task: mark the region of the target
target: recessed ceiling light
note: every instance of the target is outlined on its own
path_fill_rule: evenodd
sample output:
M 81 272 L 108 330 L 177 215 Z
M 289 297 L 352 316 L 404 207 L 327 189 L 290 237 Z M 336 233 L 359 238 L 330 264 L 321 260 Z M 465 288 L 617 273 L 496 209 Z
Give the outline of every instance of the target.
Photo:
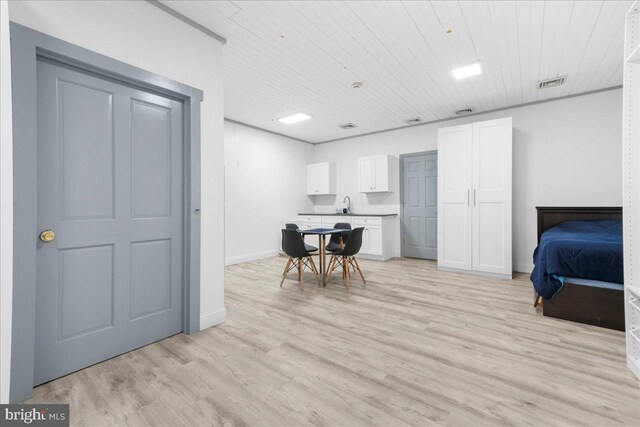
M 298 113 L 293 115 L 278 119 L 281 122 L 287 124 L 291 124 L 299 122 L 305 120 L 309 119 L 312 117 L 310 115 L 303 113 Z
M 476 63 L 466 66 L 454 69 L 451 71 L 456 79 L 461 79 L 480 74 L 482 73 L 482 68 L 480 62 L 476 62 Z

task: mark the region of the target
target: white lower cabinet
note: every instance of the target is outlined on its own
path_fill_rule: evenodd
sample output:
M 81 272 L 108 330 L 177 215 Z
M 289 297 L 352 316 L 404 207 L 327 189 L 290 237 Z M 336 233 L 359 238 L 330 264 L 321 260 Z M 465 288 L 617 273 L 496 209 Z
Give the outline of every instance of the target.
M 378 260 L 386 260 L 392 258 L 393 232 L 393 225 L 390 217 L 372 217 L 342 216 L 313 216 L 305 215 L 285 222 L 292 222 L 297 224 L 302 229 L 321 228 L 330 228 L 339 222 L 351 224 L 352 228 L 364 227 L 362 246 L 360 250 L 359 256 L 363 258 L 368 258 Z M 318 247 L 318 237 L 314 235 L 305 237 L 305 243 Z
M 365 227 L 366 242 L 366 247 L 364 243 L 365 239 L 363 239 L 363 247 L 365 248 L 364 252 L 369 254 L 383 256 L 383 244 L 382 227 L 374 226 L 369 227 Z
M 364 227 L 362 249 L 361 247 L 361 252 L 365 254 L 377 256 L 383 256 L 384 252 L 383 231 L 383 217 L 353 217 L 352 222 L 352 228 Z

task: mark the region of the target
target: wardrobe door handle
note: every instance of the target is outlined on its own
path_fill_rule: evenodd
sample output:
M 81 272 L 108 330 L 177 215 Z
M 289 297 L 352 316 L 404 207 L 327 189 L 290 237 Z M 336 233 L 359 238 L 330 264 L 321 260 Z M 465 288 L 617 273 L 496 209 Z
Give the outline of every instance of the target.
M 468 189 L 467 192 L 467 205 L 470 206 L 470 189 Z
M 473 190 L 473 196 L 474 194 L 473 198 L 474 202 L 474 206 L 476 206 L 476 189 Z

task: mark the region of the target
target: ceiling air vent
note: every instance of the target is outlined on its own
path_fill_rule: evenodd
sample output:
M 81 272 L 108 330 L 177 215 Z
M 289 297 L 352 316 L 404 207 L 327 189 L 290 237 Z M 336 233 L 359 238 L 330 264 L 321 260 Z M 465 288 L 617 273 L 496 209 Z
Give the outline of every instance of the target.
M 351 129 L 353 129 L 357 127 L 358 126 L 352 123 L 345 123 L 347 124 L 338 125 L 338 127 L 339 127 L 346 130 Z
M 539 81 L 538 80 L 537 87 L 538 90 L 552 87 L 559 86 L 565 83 L 567 76 L 560 76 L 562 77 L 558 77 Z
M 410 125 L 421 123 L 424 122 L 422 121 L 424 120 L 419 117 L 415 117 L 410 119 L 405 120 L 405 124 L 406 123 Z
M 467 109 L 463 109 L 455 111 L 455 114 L 459 116 L 462 115 L 466 115 L 472 113 L 473 113 L 474 110 L 471 108 L 465 108 Z

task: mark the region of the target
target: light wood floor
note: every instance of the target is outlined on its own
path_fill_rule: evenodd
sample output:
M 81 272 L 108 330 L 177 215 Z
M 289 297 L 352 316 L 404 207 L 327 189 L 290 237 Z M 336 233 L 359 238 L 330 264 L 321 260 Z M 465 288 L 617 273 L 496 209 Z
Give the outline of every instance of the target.
M 293 272 L 282 288 L 277 287 L 285 258 L 273 258 L 226 268 L 226 303 L 229 319 L 223 324 L 190 336 L 180 334 L 36 388 L 33 402 L 70 402 L 73 425 L 237 425 L 270 426 L 316 425 L 334 426 L 471 425 L 566 425 L 585 426 L 640 425 L 640 384 L 625 367 L 624 333 L 542 317 L 531 307 L 532 293 L 526 274 L 510 282 L 437 271 L 434 262 L 405 259 L 383 262 L 361 261 L 368 282 L 365 288 L 356 277 L 347 292 L 338 273 L 327 287 L 320 290 L 307 272 L 305 292 L 298 291 Z

